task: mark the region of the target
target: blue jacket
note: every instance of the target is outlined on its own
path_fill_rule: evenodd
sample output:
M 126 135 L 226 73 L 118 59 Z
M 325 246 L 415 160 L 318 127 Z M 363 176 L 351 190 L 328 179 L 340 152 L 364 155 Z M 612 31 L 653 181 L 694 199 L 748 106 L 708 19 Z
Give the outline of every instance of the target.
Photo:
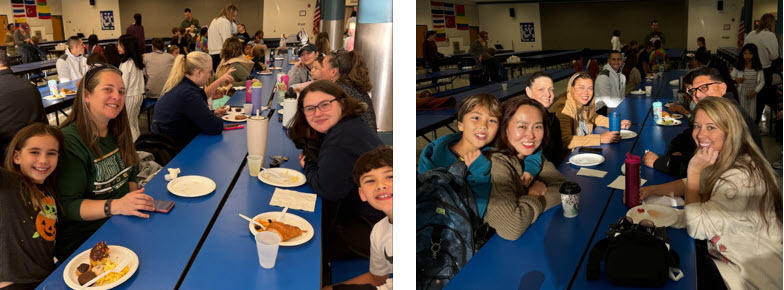
M 156 133 L 162 133 L 168 135 L 174 139 L 180 149 L 184 147 L 200 133 L 212 135 L 222 134 L 224 121 L 215 115 L 208 107 L 206 93 L 187 77 L 184 77 L 182 81 L 168 92 L 160 97 L 155 106 L 153 120 L 158 124 L 152 126 L 152 131 Z
M 432 142 L 421 152 L 418 164 L 418 173 L 421 174 L 433 169 L 441 167 L 448 167 L 453 163 L 458 161 L 457 156 L 451 151 L 450 146 L 457 143 L 462 137 L 462 132 L 458 132 L 450 135 L 444 136 Z M 482 154 L 469 166 L 467 180 L 475 196 L 480 217 L 483 217 L 488 201 L 490 190 L 490 176 L 491 162 Z M 541 169 L 541 154 L 542 150 L 537 150 L 534 154 L 527 156 L 524 161 L 525 171 L 529 173 L 533 176 L 537 175 Z M 484 153 L 492 147 L 488 146 L 482 149 Z

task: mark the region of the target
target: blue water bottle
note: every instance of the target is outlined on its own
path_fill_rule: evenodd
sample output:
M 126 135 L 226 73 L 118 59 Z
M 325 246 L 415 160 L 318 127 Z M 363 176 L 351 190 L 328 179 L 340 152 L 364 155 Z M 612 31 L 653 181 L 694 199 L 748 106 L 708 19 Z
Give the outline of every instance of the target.
M 618 112 L 611 112 L 609 118 L 609 127 L 610 131 L 620 131 L 620 117 Z

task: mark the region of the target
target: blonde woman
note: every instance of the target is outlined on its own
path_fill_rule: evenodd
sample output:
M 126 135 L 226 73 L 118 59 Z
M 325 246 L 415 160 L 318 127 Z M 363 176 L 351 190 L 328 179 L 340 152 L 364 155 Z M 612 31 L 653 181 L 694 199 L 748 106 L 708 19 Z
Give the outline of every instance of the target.
M 620 139 L 619 132 L 615 131 L 611 132 L 610 131 L 600 134 L 591 134 L 595 126 L 609 127 L 609 122 L 608 118 L 597 114 L 595 108 L 595 100 L 593 96 L 593 81 L 589 74 L 585 73 L 576 73 L 570 78 L 567 89 L 567 98 L 563 110 L 555 114 L 560 121 L 561 135 L 565 152 L 576 147 L 587 146 L 597 146 L 604 143 L 617 143 Z M 621 120 L 621 129 L 628 129 L 632 123 L 628 120 Z
M 208 27 L 207 36 L 208 48 L 208 52 L 212 59 L 213 65 L 212 69 L 215 69 L 220 61 L 220 54 L 225 40 L 231 38 L 238 31 L 237 26 L 234 22 L 237 16 L 238 10 L 234 4 L 228 3 L 221 11 L 216 18 L 214 18 Z
M 653 195 L 684 196 L 685 203 L 684 212 L 687 231 L 692 238 L 707 241 L 698 244 L 698 283 L 712 285 L 709 289 L 782 289 L 782 193 L 771 166 L 752 139 L 739 109 L 728 99 L 709 97 L 699 101 L 694 110 L 694 128 L 692 136 L 699 148 L 690 161 L 685 179 L 659 185 L 645 187 L 641 189 L 642 198 Z M 700 255 L 700 245 L 707 245 Z M 714 269 L 703 274 L 706 269 Z
M 232 69 L 227 70 L 227 72 L 206 88 L 202 89 L 212 76 L 212 60 L 209 55 L 203 52 L 192 52 L 186 55 L 177 56 L 175 60 L 170 74 L 163 88 L 161 97 L 156 104 L 156 109 L 153 116 L 152 132 L 167 134 L 173 138 L 179 149 L 183 148 L 194 138 L 201 133 L 213 135 L 221 134 L 223 130 L 223 121 L 219 116 L 226 114 L 225 110 L 219 108 L 214 112 L 209 109 L 207 101 L 208 97 L 221 95 L 215 93 L 219 84 L 233 81 L 231 75 Z

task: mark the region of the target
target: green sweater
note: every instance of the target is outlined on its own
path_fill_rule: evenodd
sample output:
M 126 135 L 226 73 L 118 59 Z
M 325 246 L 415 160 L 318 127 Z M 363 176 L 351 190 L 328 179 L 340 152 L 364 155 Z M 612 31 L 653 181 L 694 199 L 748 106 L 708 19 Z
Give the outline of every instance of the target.
M 99 200 L 116 199 L 121 198 L 129 192 L 129 182 L 136 182 L 136 172 L 134 168 L 125 164 L 121 158 L 115 138 L 111 133 L 105 137 L 99 139 L 98 144 L 103 156 L 95 156 L 80 136 L 75 126 L 71 124 L 61 129 L 64 136 L 64 153 L 59 162 L 56 189 L 59 194 L 62 205 L 61 217 L 58 226 L 58 237 L 55 249 L 55 255 L 60 260 L 64 260 L 69 256 L 95 232 L 108 218 L 89 221 L 85 221 L 81 218 L 80 209 L 82 201 L 86 199 Z

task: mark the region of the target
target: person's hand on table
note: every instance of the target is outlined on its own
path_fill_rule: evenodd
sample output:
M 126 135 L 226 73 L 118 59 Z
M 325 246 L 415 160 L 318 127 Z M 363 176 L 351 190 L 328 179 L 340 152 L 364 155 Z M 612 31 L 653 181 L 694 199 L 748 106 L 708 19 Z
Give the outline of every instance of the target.
M 665 196 L 674 197 L 674 192 L 665 184 L 661 184 L 659 185 L 645 186 L 640 189 L 640 195 L 641 201 L 652 195 Z
M 643 157 L 643 164 L 649 167 L 653 168 L 655 162 L 658 158 L 659 156 L 656 154 L 650 151 L 649 151 L 645 153 Z
M 629 120 L 622 120 L 620 124 L 620 128 L 623 129 L 629 129 L 631 125 L 631 121 Z
M 302 168 L 304 168 L 305 162 L 305 160 L 306 158 L 304 154 L 300 154 L 299 157 L 299 161 Z
M 704 169 L 708 167 L 713 165 L 717 159 L 719 151 L 715 150 L 711 147 L 699 149 L 691 159 L 688 165 L 688 172 L 699 173 Z
M 532 183 L 528 190 L 528 195 L 539 197 L 544 196 L 547 190 L 547 189 L 546 185 L 542 182 L 537 180 Z
M 600 140 L 602 144 L 612 143 L 616 143 L 620 140 L 620 136 L 618 131 L 607 131 L 609 132 L 602 133 L 600 136 Z
M 149 218 L 149 215 L 139 211 L 154 211 L 153 199 L 151 196 L 144 194 L 144 188 L 128 193 L 120 199 L 111 200 L 111 210 L 113 215 L 117 215 L 136 216 L 144 218 Z
M 468 168 L 470 165 L 478 158 L 481 153 L 481 151 L 479 150 L 473 150 L 475 151 L 470 151 L 465 154 L 465 156 L 462 156 L 463 160 Z

